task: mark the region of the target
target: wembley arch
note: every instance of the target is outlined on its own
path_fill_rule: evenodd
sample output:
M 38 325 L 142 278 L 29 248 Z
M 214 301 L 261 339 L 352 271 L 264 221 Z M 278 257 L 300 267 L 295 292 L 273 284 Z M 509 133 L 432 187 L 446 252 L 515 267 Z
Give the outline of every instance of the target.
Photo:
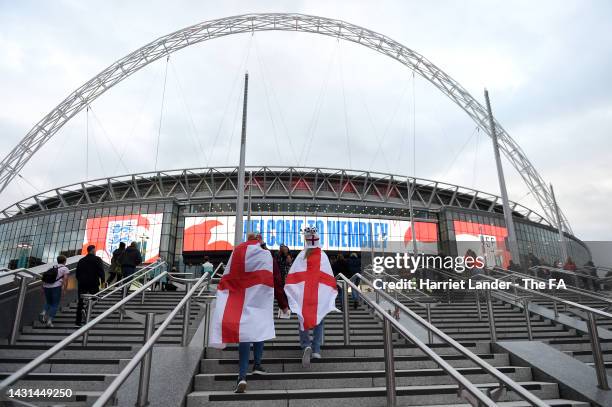
M 264 13 L 233 16 L 202 22 L 182 29 L 156 39 L 113 63 L 74 91 L 39 121 L 0 163 L 0 194 L 35 153 L 59 131 L 63 125 L 105 92 L 143 67 L 180 49 L 209 40 L 230 35 L 260 31 L 293 31 L 325 35 L 359 44 L 400 62 L 427 80 L 467 113 L 482 130 L 491 137 L 486 109 L 457 82 L 430 61 L 415 51 L 382 34 L 344 21 L 311 15 L 279 13 Z M 521 148 L 496 120 L 497 136 L 501 150 L 521 176 L 531 193 L 543 210 L 544 215 L 551 224 L 556 225 L 555 205 L 551 191 Z M 569 223 L 561 212 L 561 228 L 571 233 Z

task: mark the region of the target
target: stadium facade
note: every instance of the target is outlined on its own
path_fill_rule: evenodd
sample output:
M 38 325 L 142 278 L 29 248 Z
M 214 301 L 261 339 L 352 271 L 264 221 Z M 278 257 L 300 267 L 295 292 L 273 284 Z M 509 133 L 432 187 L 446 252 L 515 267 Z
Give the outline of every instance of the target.
M 364 171 L 323 168 L 265 167 L 246 167 L 247 203 L 244 229 L 261 231 L 270 248 L 275 249 L 284 243 L 294 250 L 302 247 L 299 231 L 306 225 L 315 225 L 320 229 L 323 247 L 330 252 L 389 252 L 389 242 L 398 242 L 408 249 L 412 241 L 412 227 L 410 218 L 413 214 L 418 251 L 433 254 L 463 255 L 466 244 L 486 257 L 488 264 L 506 265 L 509 258 L 501 198 L 478 190 L 425 179 Z M 199 264 L 205 255 L 221 260 L 226 258 L 233 246 L 238 174 L 237 167 L 217 167 L 142 173 L 87 181 L 49 190 L 18 202 L 2 211 L 0 222 L 0 267 L 15 268 L 50 262 L 59 254 L 79 255 L 88 244 L 96 244 L 99 254 L 108 260 L 120 241 L 137 241 L 148 263 L 161 256 L 184 271 L 187 264 Z M 517 203 L 511 203 L 522 263 L 531 252 L 546 263 L 562 260 L 558 231 L 541 215 Z M 585 243 L 565 232 L 568 252 L 579 265 L 591 259 Z

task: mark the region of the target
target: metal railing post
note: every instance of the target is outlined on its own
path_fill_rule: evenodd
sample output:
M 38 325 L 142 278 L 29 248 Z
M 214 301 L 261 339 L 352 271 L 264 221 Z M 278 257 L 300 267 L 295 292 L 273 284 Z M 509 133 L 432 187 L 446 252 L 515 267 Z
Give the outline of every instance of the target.
M 490 331 L 491 339 L 492 343 L 497 341 L 496 332 L 495 320 L 494 309 L 490 290 L 487 290 L 486 295 L 488 315 Z
M 182 346 L 188 346 L 188 338 L 189 328 L 191 309 L 191 297 L 186 302 L 184 308 L 183 315 L 182 337 L 181 342 Z M 193 284 L 189 281 L 186 285 L 186 290 L 188 293 L 191 289 Z
M 431 323 L 431 305 L 430 303 L 426 303 L 426 309 L 427 321 L 430 325 Z M 428 329 L 428 344 L 432 344 L 433 342 L 433 333 L 431 329 Z
M 204 326 L 204 334 L 203 343 L 205 349 L 208 345 L 208 341 L 210 325 L 211 309 L 211 305 L 209 302 L 205 302 L 204 305 L 204 315 L 205 319 Z
M 138 393 L 136 407 L 144 407 L 149 404 L 148 397 L 150 379 L 152 356 L 152 348 L 145 355 L 140 365 L 140 373 L 138 387 Z M 149 312 L 146 315 L 144 331 L 144 343 L 147 343 L 153 334 L 155 323 L 155 313 Z
M 350 345 L 350 323 L 349 319 L 348 298 L 348 285 L 345 281 L 341 281 L 342 285 L 343 294 L 342 303 L 343 318 L 344 338 L 344 345 Z
M 528 340 L 531 341 L 533 340 L 533 336 L 532 327 L 531 323 L 530 316 L 529 306 L 530 302 L 529 300 L 525 300 L 523 304 L 524 306 L 524 311 L 526 322 L 527 332 L 528 336 Z
M 397 403 L 396 394 L 396 385 L 395 372 L 393 348 L 392 331 L 392 326 L 390 320 L 384 317 L 384 329 L 383 333 L 384 339 L 384 353 L 385 369 L 386 389 L 387 407 L 395 407 Z
M 588 331 L 590 339 L 595 369 L 597 375 L 598 387 L 603 390 L 610 390 L 608 382 L 605 364 L 602 352 L 598 334 L 596 316 L 592 313 L 588 311 Z
M 130 285 L 131 285 L 131 280 L 130 282 L 123 286 L 121 292 L 121 299 L 123 300 L 127 295 L 128 290 Z M 119 317 L 119 321 L 120 323 L 123 322 L 124 317 L 123 308 L 124 310 L 123 304 L 119 309 L 119 313 L 120 313 Z
M 553 300 L 553 305 L 554 315 L 555 319 L 558 319 L 559 315 L 558 307 L 557 302 Z
M 13 346 L 16 342 L 19 331 L 21 324 L 21 320 L 22 316 L 25 297 L 29 278 L 25 276 L 16 276 L 16 278 L 19 278 L 19 294 L 17 302 L 13 324 L 10 335 L 9 344 Z
M 145 272 L 143 276 L 143 283 L 141 284 L 145 285 L 147 283 L 148 277 L 148 272 Z M 144 290 L 142 291 L 141 302 L 140 300 L 141 305 L 143 305 L 145 300 L 145 294 L 146 290 Z M 152 290 L 153 292 L 153 288 L 152 286 Z
M 87 301 L 86 312 L 85 325 L 86 325 L 90 322 L 93 309 L 94 302 L 92 296 L 93 295 L 86 294 L 82 294 L 82 297 Z M 88 344 L 89 330 L 83 334 L 82 340 L 82 344 L 85 348 Z
M 482 312 L 481 308 L 480 295 L 478 291 L 475 291 L 476 303 L 477 309 L 478 321 L 481 322 L 482 320 Z

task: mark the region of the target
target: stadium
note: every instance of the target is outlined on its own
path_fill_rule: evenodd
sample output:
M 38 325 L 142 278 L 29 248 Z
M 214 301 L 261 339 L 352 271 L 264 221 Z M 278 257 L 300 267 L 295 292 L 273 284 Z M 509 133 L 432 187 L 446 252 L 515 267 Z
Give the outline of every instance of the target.
M 166 76 L 170 54 L 214 38 L 268 31 L 302 32 L 357 44 L 400 63 L 421 77 L 456 105 L 491 142 L 494 163 L 481 170 L 498 180 L 499 195 L 454 183 L 407 174 L 322 166 L 245 166 L 247 128 L 248 72 L 244 80 L 239 165 L 157 169 L 164 100 L 162 95 L 154 171 L 88 178 L 52 188 L 17 201 L 0 212 L 0 405 L 43 406 L 233 407 L 242 406 L 365 406 L 583 407 L 612 405 L 612 325 L 611 268 L 593 265 L 589 247 L 574 234 L 555 197 L 552 185 L 545 182 L 521 148 L 493 116 L 487 89 L 484 104 L 425 56 L 382 34 L 345 21 L 305 14 L 265 13 L 238 15 L 198 23 L 155 39 L 116 61 L 76 89 L 34 125 L 0 163 L 0 195 L 21 173 L 25 165 L 72 119 L 85 110 L 88 136 L 90 103 L 152 62 L 165 59 Z M 466 272 L 447 265 L 414 267 L 420 274 L 406 278 L 400 266 L 374 268 L 401 253 L 412 260 L 451 258 L 462 267 L 479 255 L 485 260 Z M 501 157 L 519 174 L 537 208 L 509 200 Z M 284 244 L 298 256 L 293 257 L 278 249 Z M 121 243 L 132 243 L 128 248 L 115 251 Z
M 457 241 L 473 241 L 476 253 L 484 253 L 489 265 L 507 266 L 506 231 L 500 197 L 484 192 L 442 182 L 374 172 L 323 168 L 305 168 L 247 167 L 246 194 L 250 196 L 250 203 L 245 204 L 245 213 L 250 212 L 251 223 L 245 221 L 244 230 L 260 231 L 272 251 L 285 244 L 295 251 L 303 246 L 300 236 L 302 227 L 313 223 L 321 230 L 323 247 L 330 252 L 385 251 L 385 242 L 405 242 L 408 249 L 412 251 L 411 207 L 414 211 L 417 251 L 430 254 L 463 255 L 465 248 L 458 254 Z M 200 263 L 206 254 L 217 262 L 227 259 L 233 246 L 238 169 L 229 167 L 175 170 L 155 173 L 134 174 L 98 180 L 85 180 L 81 183 L 59 187 L 18 202 L 2 211 L 4 218 L 0 222 L 0 265 L 11 269 L 52 262 L 58 253 L 70 256 L 81 254 L 89 244 L 95 244 L 106 262 L 120 242 L 137 241 L 147 262 L 155 261 L 160 256 L 181 270 Z M 512 202 L 521 257 L 524 263 L 531 252 L 545 263 L 554 264 L 562 260 L 557 231 L 541 214 Z M 581 265 L 590 260 L 588 248 L 577 238 L 566 233 L 570 255 Z

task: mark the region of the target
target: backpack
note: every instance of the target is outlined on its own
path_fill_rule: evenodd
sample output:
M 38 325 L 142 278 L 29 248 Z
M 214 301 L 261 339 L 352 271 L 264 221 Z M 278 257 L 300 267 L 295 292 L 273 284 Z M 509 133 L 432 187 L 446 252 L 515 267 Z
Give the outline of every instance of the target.
M 42 281 L 47 284 L 52 284 L 61 279 L 59 278 L 58 277 L 58 272 L 59 268 L 57 266 L 53 266 L 53 267 L 44 272 L 41 277 Z

